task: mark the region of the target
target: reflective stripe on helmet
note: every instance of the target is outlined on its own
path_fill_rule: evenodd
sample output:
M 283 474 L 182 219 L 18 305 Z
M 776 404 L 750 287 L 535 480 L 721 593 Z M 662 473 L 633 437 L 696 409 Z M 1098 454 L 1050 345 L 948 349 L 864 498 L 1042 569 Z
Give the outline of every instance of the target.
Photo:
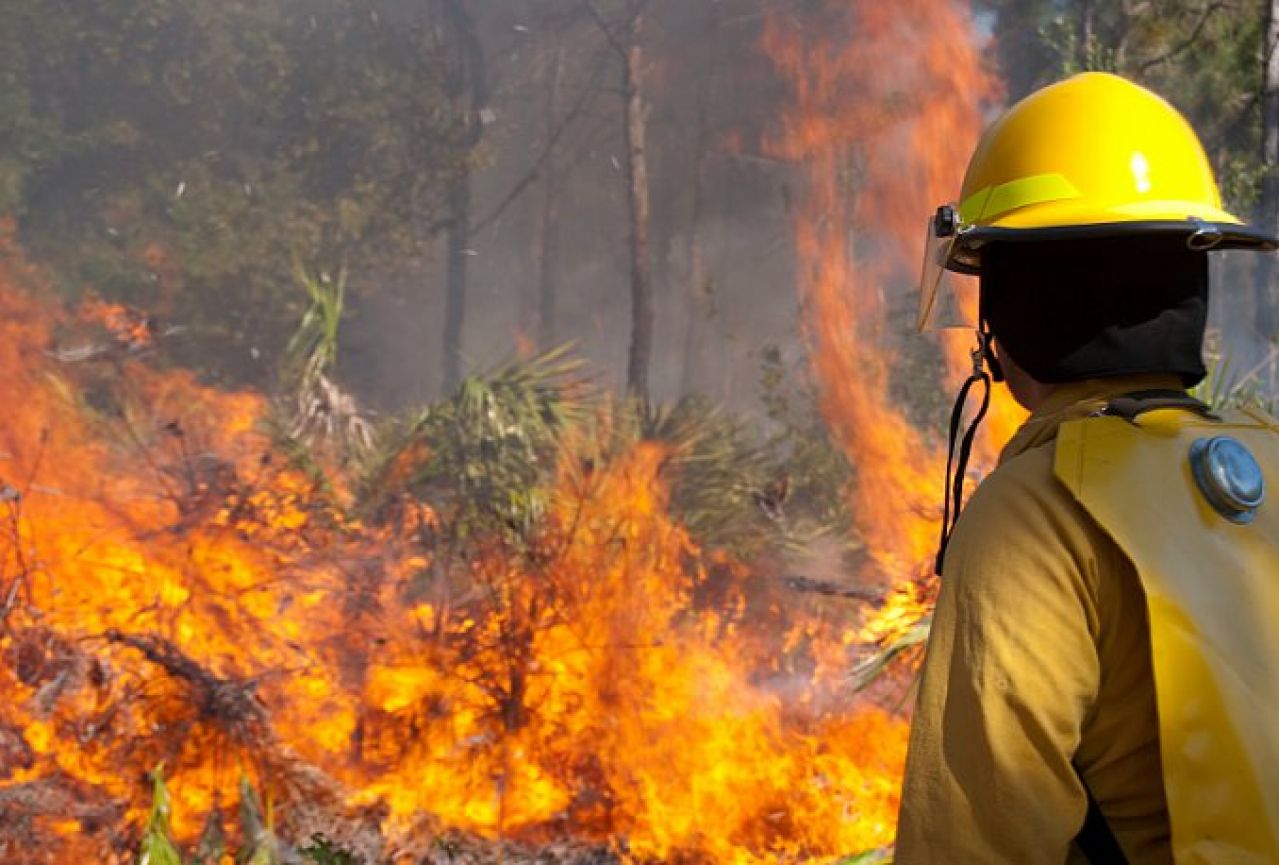
M 1011 211 L 1029 205 L 1063 200 L 1080 198 L 1082 193 L 1062 174 L 1050 173 L 1021 178 L 983 189 L 971 195 L 961 203 L 959 210 L 961 222 L 965 224 L 982 224 L 990 222 Z

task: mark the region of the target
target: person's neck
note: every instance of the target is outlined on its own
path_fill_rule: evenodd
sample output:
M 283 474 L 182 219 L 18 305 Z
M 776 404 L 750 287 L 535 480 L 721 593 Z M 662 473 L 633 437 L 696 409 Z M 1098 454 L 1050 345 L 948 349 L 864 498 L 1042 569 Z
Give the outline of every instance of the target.
M 1032 377 L 1017 365 L 1006 359 L 1002 359 L 1007 385 L 1014 398 L 1023 408 L 1032 413 L 1045 403 L 1057 389 L 1058 385 L 1040 382 Z

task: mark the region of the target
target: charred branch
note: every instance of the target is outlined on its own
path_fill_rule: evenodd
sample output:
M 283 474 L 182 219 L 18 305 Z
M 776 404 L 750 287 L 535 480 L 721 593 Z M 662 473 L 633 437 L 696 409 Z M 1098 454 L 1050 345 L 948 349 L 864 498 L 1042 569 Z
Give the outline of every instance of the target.
M 784 584 L 793 591 L 851 600 L 878 605 L 883 603 L 883 592 L 874 590 L 840 585 L 826 581 L 804 576 L 788 576 L 783 578 Z
M 108 642 L 128 647 L 142 654 L 146 659 L 189 688 L 201 718 L 222 727 L 242 744 L 262 745 L 272 738 L 268 714 L 256 694 L 257 680 L 239 681 L 221 677 L 208 670 L 169 641 L 159 637 L 126 634 L 112 628 L 104 634 Z
M 50 817 L 100 823 L 119 820 L 125 809 L 124 805 L 96 787 L 62 774 L 0 788 L 0 828 L 9 821 L 25 817 Z

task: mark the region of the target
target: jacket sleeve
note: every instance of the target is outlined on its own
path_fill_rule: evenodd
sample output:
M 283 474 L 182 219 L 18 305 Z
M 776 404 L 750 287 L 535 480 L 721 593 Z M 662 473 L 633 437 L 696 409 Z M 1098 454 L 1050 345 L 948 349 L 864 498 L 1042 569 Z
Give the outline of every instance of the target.
M 901 809 L 896 861 L 901 865 L 924 863 L 1006 863 L 1063 865 L 1086 812 L 1086 796 L 1071 763 L 1099 686 L 1096 560 L 1090 555 L 1088 534 L 1078 523 L 1072 501 L 1060 494 L 1034 465 L 1039 455 L 1026 454 L 1001 468 L 981 487 L 965 511 L 949 548 L 913 721 Z

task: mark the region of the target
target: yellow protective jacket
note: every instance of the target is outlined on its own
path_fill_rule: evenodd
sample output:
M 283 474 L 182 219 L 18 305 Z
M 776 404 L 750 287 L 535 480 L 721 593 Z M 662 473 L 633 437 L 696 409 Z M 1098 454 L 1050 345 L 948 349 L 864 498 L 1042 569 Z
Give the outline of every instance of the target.
M 1279 502 L 1263 505 L 1255 526 L 1228 525 L 1195 496 L 1186 453 L 1196 437 L 1241 430 L 1270 478 L 1279 477 L 1279 434 L 1261 418 L 1219 425 L 1183 411 L 1160 411 L 1129 421 L 1091 417 L 1116 396 L 1140 390 L 1177 387 L 1176 380 L 1141 377 L 1072 384 L 1058 389 L 1007 446 L 998 470 L 975 493 L 951 542 L 920 687 L 907 764 L 896 860 L 901 865 L 920 863 L 1059 863 L 1084 861 L 1073 845 L 1087 807 L 1081 771 L 1131 864 L 1279 862 L 1279 766 L 1279 598 Z M 1240 554 L 1257 567 L 1229 574 Z

